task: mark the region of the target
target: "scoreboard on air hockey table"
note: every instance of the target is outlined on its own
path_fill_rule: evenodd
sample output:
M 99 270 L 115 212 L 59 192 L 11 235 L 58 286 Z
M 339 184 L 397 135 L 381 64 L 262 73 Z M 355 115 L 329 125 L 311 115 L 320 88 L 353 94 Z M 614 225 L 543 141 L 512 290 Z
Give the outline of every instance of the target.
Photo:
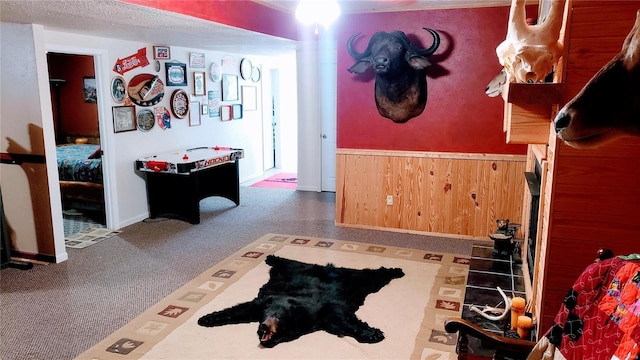
M 187 174 L 228 162 L 233 162 L 244 157 L 243 150 L 234 148 L 217 146 L 215 147 L 199 147 L 180 151 L 163 153 L 138 159 L 136 162 L 136 169 L 143 171 L 177 174 Z

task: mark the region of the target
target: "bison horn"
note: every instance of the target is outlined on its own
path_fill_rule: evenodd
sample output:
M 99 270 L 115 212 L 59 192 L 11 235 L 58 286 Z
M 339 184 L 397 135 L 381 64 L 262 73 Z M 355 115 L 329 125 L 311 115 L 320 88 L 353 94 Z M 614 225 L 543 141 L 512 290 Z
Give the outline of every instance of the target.
M 433 37 L 433 43 L 429 48 L 416 50 L 416 53 L 422 56 L 427 56 L 432 55 L 436 51 L 439 46 L 440 42 L 440 37 L 438 33 L 434 30 L 425 27 L 423 29 L 429 32 Z
M 421 56 L 427 56 L 431 55 L 435 52 L 438 47 L 440 43 L 440 39 L 439 34 L 435 31 L 431 29 L 427 28 L 422 28 L 431 33 L 434 39 L 432 46 L 426 49 L 415 49 L 411 44 L 408 38 L 404 32 L 400 32 L 400 40 L 405 48 L 405 49 L 409 49 L 413 51 L 417 54 Z
M 356 33 L 349 38 L 347 46 L 347 49 L 349 53 L 355 60 L 359 60 L 365 57 L 370 55 L 371 51 L 370 44 L 364 52 L 360 53 L 357 52 L 353 47 L 353 42 L 360 34 L 361 33 Z

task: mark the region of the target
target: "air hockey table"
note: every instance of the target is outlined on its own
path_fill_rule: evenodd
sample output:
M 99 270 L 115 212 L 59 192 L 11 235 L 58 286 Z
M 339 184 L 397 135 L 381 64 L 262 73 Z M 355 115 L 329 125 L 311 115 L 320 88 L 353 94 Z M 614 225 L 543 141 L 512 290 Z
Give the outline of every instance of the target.
M 200 147 L 180 151 L 164 153 L 141 158 L 135 161 L 135 169 L 145 174 L 149 212 L 152 219 L 162 216 L 173 217 L 188 221 L 192 224 L 200 224 L 200 211 L 199 204 L 200 200 L 212 196 L 220 196 L 228 199 L 239 205 L 240 201 L 239 190 L 239 173 L 238 160 L 244 157 L 243 150 L 234 148 L 233 147 Z

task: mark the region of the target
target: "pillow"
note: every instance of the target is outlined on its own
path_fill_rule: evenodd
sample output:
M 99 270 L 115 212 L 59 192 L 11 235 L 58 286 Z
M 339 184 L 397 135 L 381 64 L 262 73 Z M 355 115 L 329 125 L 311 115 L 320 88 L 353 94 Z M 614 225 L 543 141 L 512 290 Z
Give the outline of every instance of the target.
M 87 158 L 90 159 L 97 159 L 101 158 L 102 154 L 101 149 L 101 147 L 99 147 Z

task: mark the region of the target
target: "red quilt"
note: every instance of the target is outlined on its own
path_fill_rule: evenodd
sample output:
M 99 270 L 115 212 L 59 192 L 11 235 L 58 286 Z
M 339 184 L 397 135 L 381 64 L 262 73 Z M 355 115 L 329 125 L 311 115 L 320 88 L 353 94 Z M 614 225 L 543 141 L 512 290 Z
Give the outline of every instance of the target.
M 567 359 L 638 359 L 640 352 L 640 328 L 638 324 L 640 317 L 640 261 L 637 256 L 616 257 L 592 264 L 586 268 L 576 281 L 566 297 L 560 310 L 555 319 L 555 324 L 546 335 L 548 342 Z

